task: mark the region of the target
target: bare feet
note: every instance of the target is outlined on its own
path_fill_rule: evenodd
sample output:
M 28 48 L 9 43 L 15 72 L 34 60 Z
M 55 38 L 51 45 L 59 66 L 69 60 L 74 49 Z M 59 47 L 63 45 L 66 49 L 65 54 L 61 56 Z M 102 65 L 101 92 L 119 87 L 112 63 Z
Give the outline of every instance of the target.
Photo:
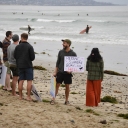
M 12 91 L 12 90 L 11 86 L 10 88 L 7 88 L 7 91 Z
M 55 103 L 55 100 L 51 100 L 50 103 L 52 105 L 56 104 Z
M 27 101 L 31 101 L 34 100 L 30 97 L 27 97 L 26 99 Z
M 4 85 L 2 89 L 6 91 L 7 91 L 7 89 Z
M 19 97 L 19 94 L 18 96 L 15 92 L 15 94 L 12 94 L 12 96 L 16 96 Z
M 20 96 L 19 95 L 19 100 L 23 100 L 24 99 Z

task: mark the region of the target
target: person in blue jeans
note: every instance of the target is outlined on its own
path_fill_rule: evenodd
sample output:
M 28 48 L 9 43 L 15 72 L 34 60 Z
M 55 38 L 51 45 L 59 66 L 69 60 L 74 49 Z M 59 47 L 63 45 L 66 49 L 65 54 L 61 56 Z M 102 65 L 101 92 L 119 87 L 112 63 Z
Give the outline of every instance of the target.
M 27 100 L 30 101 L 32 100 L 31 95 L 30 97 L 32 87 L 33 73 L 33 66 L 32 62 L 35 58 L 35 55 L 33 47 L 27 42 L 28 36 L 28 34 L 27 33 L 23 33 L 22 35 L 21 33 L 21 43 L 17 46 L 16 47 L 14 53 L 14 58 L 16 59 L 16 63 L 19 71 L 19 83 L 18 87 L 19 91 L 19 99 L 23 100 L 21 99 L 23 99 L 22 94 L 24 80 L 27 80 Z

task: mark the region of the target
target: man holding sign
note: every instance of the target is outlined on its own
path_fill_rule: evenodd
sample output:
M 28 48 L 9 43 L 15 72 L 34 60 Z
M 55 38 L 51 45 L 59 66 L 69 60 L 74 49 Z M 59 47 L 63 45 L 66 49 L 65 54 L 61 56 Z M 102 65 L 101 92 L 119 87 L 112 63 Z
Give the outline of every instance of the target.
M 60 83 L 61 85 L 63 81 L 64 83 L 66 88 L 65 91 L 65 105 L 68 105 L 69 103 L 68 99 L 69 95 L 69 90 L 70 92 L 69 85 L 72 84 L 72 76 L 71 72 L 65 71 L 64 70 L 64 60 L 65 56 L 77 56 L 75 52 L 74 51 L 70 49 L 71 43 L 72 42 L 68 39 L 62 40 L 63 44 L 61 45 L 63 45 L 63 49 L 59 51 L 58 56 L 57 63 L 56 61 L 56 66 L 55 70 L 54 75 L 56 78 L 56 84 L 57 82 L 56 87 L 55 97 L 57 94 L 59 89 Z M 53 104 L 55 103 L 55 99 L 54 96 L 50 103 Z

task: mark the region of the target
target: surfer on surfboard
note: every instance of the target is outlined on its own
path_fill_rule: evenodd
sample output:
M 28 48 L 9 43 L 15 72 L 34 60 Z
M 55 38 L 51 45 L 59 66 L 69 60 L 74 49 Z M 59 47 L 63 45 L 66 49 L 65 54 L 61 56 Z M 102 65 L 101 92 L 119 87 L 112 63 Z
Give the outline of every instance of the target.
M 89 26 L 87 25 L 86 29 L 82 30 L 80 33 L 80 34 L 84 34 L 86 31 L 87 35 L 89 33 L 89 29 L 93 27 L 91 26 Z
M 31 28 L 28 24 L 28 34 L 30 34 Z

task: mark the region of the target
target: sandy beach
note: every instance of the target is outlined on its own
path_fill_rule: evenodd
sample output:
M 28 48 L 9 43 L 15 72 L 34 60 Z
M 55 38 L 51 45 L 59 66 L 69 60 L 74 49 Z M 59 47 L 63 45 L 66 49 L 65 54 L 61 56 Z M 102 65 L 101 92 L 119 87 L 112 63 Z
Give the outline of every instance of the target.
M 34 70 L 34 78 L 33 83 L 41 98 L 42 102 L 36 102 L 34 96 L 31 97 L 35 100 L 31 102 L 24 100 L 20 100 L 16 97 L 12 96 L 10 92 L 2 90 L 1 84 L 0 87 L 0 128 L 128 128 L 128 120 L 117 116 L 119 113 L 128 114 L 128 76 L 118 76 L 105 74 L 102 84 L 102 88 L 101 99 L 105 96 L 111 96 L 117 99 L 118 103 L 114 104 L 106 102 L 101 102 L 98 107 L 89 107 L 85 106 L 86 84 L 87 76 L 87 72 L 81 73 L 73 73 L 73 83 L 70 87 L 70 94 L 69 98 L 70 106 L 64 105 L 65 99 L 65 88 L 60 86 L 59 92 L 57 96 L 55 105 L 50 105 L 49 101 L 51 100 L 50 91 L 50 80 L 55 68 L 58 53 L 61 48 L 62 50 L 62 39 L 70 39 L 72 42 L 71 48 L 76 52 L 77 56 L 85 58 L 85 62 L 91 51 L 95 47 L 99 48 L 101 56 L 103 57 L 104 63 L 104 70 L 110 70 L 128 75 L 128 57 L 127 53 L 128 49 L 128 33 L 127 29 L 128 23 L 128 8 L 123 6 L 118 7 L 114 6 L 109 7 L 79 6 L 75 7 L 65 6 L 55 6 L 51 7 L 45 6 L 11 6 L 1 5 L 0 16 L 0 42 L 5 38 L 5 31 L 11 30 L 15 34 L 21 35 L 23 32 L 27 33 L 27 25 L 30 25 L 34 29 L 29 36 L 28 42 L 32 45 L 36 54 L 36 58 L 33 63 L 34 66 L 41 66 L 47 69 L 46 71 L 42 70 Z M 92 26 L 92 27 L 88 34 L 79 34 L 79 32 L 85 28 L 87 24 Z M 26 99 L 26 81 L 24 85 L 23 95 Z M 1 58 L 3 53 L 1 48 L 0 53 Z M 17 12 L 14 15 L 13 12 Z
M 41 54 L 41 50 L 36 50 L 36 44 L 32 44 L 35 48 L 35 52 L 39 52 L 36 55 L 36 59 L 32 64 L 45 67 L 48 70 L 44 71 L 38 70 L 34 70 L 34 79 L 33 83 L 35 86 L 43 102 L 29 102 L 25 100 L 20 100 L 16 97 L 11 96 L 11 93 L 0 89 L 0 127 L 9 128 L 13 127 L 14 128 L 61 128 L 67 128 L 65 127 L 74 128 L 105 128 L 103 127 L 110 128 L 128 128 L 128 120 L 117 116 L 117 114 L 122 113 L 126 114 L 128 111 L 128 104 L 126 104 L 126 97 L 128 98 L 127 94 L 128 90 L 128 76 L 117 76 L 104 74 L 104 80 L 102 83 L 102 91 L 101 98 L 105 96 L 110 96 L 114 97 L 118 100 L 118 104 L 114 104 L 106 102 L 105 103 L 101 102 L 98 107 L 85 107 L 85 98 L 86 84 L 87 72 L 81 73 L 73 73 L 73 83 L 70 87 L 70 95 L 69 100 L 71 105 L 69 106 L 64 105 L 65 99 L 64 93 L 65 89 L 64 87 L 60 87 L 58 95 L 56 99 L 56 104 L 51 106 L 49 102 L 51 98 L 49 91 L 50 91 L 50 84 L 51 74 L 53 73 L 58 51 L 62 48 L 61 43 L 55 46 L 49 47 L 53 44 L 45 44 L 44 43 L 45 47 L 42 51 L 46 54 Z M 112 57 L 105 58 L 109 54 L 115 55 L 113 54 L 119 51 L 118 46 L 110 45 L 103 46 L 101 45 L 99 49 L 104 50 L 100 52 L 105 59 L 105 63 L 109 62 L 112 67 L 111 67 L 115 72 L 114 64 L 117 69 L 119 65 L 119 60 L 115 63 L 110 63 L 109 59 L 112 60 Z M 73 43 L 74 51 L 77 51 L 77 54 L 81 56 L 83 53 L 83 51 L 86 56 L 90 54 L 90 49 L 95 45 L 89 44 L 86 51 L 85 47 L 80 51 Z M 26 96 L 26 83 L 25 81 L 23 92 L 25 98 Z M 124 56 L 125 54 L 126 47 L 121 49 L 122 53 L 120 56 Z M 91 113 L 86 112 L 89 108 L 95 112 Z M 99 123 L 104 120 L 106 120 L 106 124 Z M 111 50 L 114 47 L 116 47 L 116 52 Z M 105 68 L 105 69 L 109 69 L 109 67 L 106 63 Z M 122 70 L 122 72 L 127 74 L 127 71 Z M 31 97 L 35 100 L 34 96 Z M 109 52 L 107 51 L 109 47 Z M 120 67 L 119 71 L 121 69 L 121 65 Z

